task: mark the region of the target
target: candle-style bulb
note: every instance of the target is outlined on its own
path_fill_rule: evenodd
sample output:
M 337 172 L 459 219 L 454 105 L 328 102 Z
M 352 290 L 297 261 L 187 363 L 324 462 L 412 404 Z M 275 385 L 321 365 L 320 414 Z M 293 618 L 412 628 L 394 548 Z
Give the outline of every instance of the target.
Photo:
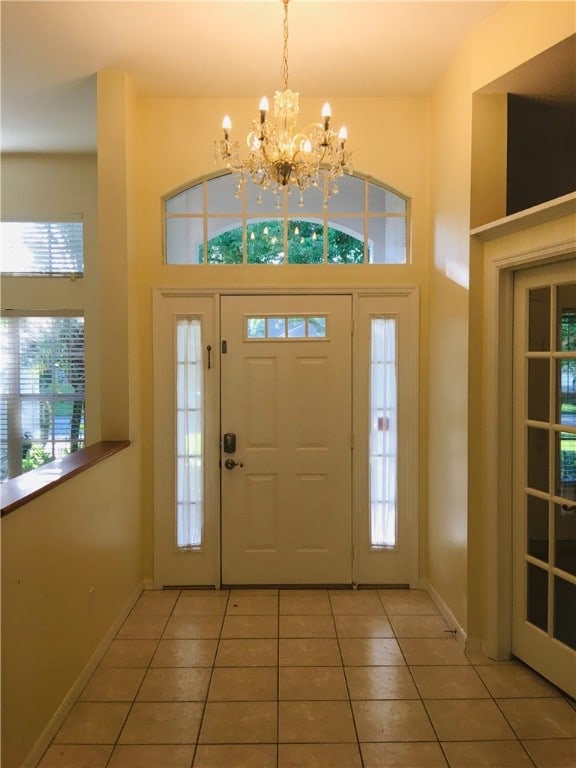
M 345 126 L 342 126 L 339 131 L 338 137 L 342 144 L 346 141 L 347 137 L 347 130 Z
M 324 130 L 327 131 L 329 127 L 329 125 L 331 114 L 331 110 L 330 106 L 327 101 L 323 106 L 322 111 L 322 115 L 324 122 Z
M 227 141 L 229 137 L 229 133 L 231 129 L 232 125 L 230 117 L 226 115 L 223 120 L 222 124 L 222 128 L 224 132 L 224 136 Z
M 268 100 L 266 96 L 262 96 L 259 106 L 259 110 L 265 112 L 267 112 L 269 108 L 269 104 Z

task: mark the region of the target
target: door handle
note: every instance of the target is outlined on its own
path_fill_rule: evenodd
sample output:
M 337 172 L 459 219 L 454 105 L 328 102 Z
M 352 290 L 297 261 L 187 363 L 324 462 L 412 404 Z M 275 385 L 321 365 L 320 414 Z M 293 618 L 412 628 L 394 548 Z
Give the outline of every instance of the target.
M 237 466 L 242 467 L 244 466 L 242 462 L 237 462 L 233 459 L 229 458 L 225 460 L 224 465 L 226 469 L 231 470 L 235 468 Z

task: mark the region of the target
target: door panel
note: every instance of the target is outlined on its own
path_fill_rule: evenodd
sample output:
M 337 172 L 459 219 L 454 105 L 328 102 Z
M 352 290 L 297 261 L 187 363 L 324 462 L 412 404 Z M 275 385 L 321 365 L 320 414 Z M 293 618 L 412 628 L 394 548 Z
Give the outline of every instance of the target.
M 576 284 L 576 261 L 572 259 L 553 266 L 529 269 L 517 274 L 514 287 L 514 498 L 513 525 L 514 561 L 513 625 L 513 653 L 571 695 L 576 696 Z
M 222 579 L 225 584 L 351 584 L 351 299 L 347 296 L 231 296 L 222 298 L 221 414 L 222 432 L 236 432 L 235 468 L 222 470 Z M 263 335 L 249 337 L 249 318 L 263 323 Z M 322 331 L 322 318 L 326 318 L 326 336 L 313 335 Z

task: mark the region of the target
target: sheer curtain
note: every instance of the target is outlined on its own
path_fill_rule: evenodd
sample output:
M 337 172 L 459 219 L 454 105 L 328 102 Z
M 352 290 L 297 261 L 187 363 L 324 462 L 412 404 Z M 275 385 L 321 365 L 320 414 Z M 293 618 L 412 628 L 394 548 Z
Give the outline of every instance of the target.
M 369 461 L 370 473 L 370 535 L 372 547 L 394 547 L 397 542 L 397 376 L 396 353 L 396 320 L 392 318 L 373 318 L 371 322 L 371 367 L 370 412 Z
M 203 512 L 203 378 L 200 319 L 184 317 L 177 320 L 177 481 L 177 509 L 176 524 L 177 544 L 178 548 L 200 547 L 202 543 Z

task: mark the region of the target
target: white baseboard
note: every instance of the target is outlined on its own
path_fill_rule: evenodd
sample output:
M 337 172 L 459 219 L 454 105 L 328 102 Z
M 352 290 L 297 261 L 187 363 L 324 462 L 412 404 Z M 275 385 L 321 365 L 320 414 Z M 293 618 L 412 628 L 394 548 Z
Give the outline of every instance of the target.
M 427 592 L 451 630 L 455 630 L 455 638 L 464 651 L 466 647 L 467 643 L 467 634 L 458 622 L 450 609 L 446 604 L 434 587 L 425 580 L 421 582 L 423 589 Z
M 88 681 L 96 669 L 114 638 L 138 599 L 143 589 L 147 589 L 144 581 L 138 585 L 105 635 L 88 662 L 78 677 L 22 764 L 21 768 L 34 768 L 40 760 L 69 713 Z

